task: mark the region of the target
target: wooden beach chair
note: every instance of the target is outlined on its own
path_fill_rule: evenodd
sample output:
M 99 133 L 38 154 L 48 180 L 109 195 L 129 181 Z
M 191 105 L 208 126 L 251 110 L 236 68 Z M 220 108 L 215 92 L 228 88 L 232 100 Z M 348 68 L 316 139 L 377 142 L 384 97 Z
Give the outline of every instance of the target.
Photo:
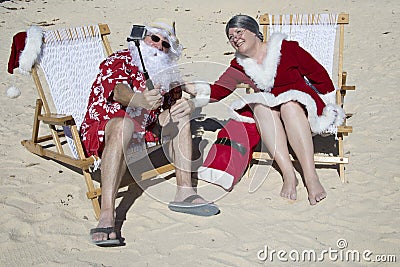
M 348 86 L 346 83 L 347 73 L 343 70 L 344 30 L 344 26 L 349 23 L 349 14 L 300 14 L 272 15 L 267 13 L 259 16 L 259 23 L 262 29 L 265 42 L 273 32 L 277 31 L 282 32 L 288 35 L 288 39 L 295 40 L 325 67 L 337 87 L 336 96 L 336 103 L 344 108 L 344 98 L 348 90 L 355 90 L 355 86 Z M 337 128 L 334 144 L 335 151 L 330 153 L 316 153 L 314 157 L 316 164 L 331 165 L 336 165 L 341 181 L 345 183 L 345 165 L 350 162 L 344 151 L 344 137 L 352 132 L 352 127 L 346 124 L 345 120 L 343 124 Z M 255 161 L 264 160 L 271 160 L 270 155 L 266 152 L 253 152 L 253 158 Z M 237 87 L 245 87 L 247 93 L 251 93 L 252 89 L 247 85 L 242 84 Z M 346 114 L 346 118 L 350 118 L 352 114 Z M 337 80 L 333 77 L 337 75 Z M 291 158 L 295 161 L 295 156 Z
M 97 169 L 100 159 L 96 157 L 86 157 L 82 145 L 79 134 L 79 129 L 86 112 L 86 108 L 92 84 L 98 72 L 99 65 L 112 51 L 107 36 L 111 33 L 107 24 L 77 27 L 43 32 L 43 42 L 39 59 L 32 67 L 31 74 L 39 96 L 36 102 L 32 135 L 31 139 L 21 141 L 22 145 L 31 152 L 42 157 L 73 167 L 83 174 L 87 188 L 87 196 L 92 203 L 97 220 L 100 212 L 99 198 L 101 194 L 101 187 L 94 184 L 93 179 L 93 169 Z M 150 178 L 174 169 L 171 163 L 152 169 L 140 174 L 142 180 Z M 43 125 L 48 125 L 49 135 L 39 135 L 43 131 L 39 129 Z M 56 112 L 51 111 L 55 108 Z

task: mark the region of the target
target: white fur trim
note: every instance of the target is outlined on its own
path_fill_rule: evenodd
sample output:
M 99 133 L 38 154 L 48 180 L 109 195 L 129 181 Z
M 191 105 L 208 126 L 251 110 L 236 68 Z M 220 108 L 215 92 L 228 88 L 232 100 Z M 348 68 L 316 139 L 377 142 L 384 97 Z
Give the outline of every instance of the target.
M 342 108 L 335 104 L 327 104 L 325 107 L 321 116 L 317 116 L 317 108 L 313 98 L 309 95 L 303 92 L 296 90 L 290 90 L 275 97 L 273 94 L 265 92 L 254 93 L 245 96 L 239 100 L 233 102 L 230 107 L 231 108 L 230 112 L 233 119 L 245 122 L 254 122 L 253 119 L 238 114 L 235 110 L 242 108 L 247 104 L 262 104 L 269 107 L 273 107 L 291 101 L 296 101 L 303 104 L 307 108 L 308 118 L 312 132 L 316 134 L 320 134 L 326 132 L 335 133 L 334 128 L 342 124 L 345 117 L 345 114 Z
M 205 82 L 197 82 L 195 85 L 196 95 L 194 99 L 190 99 L 193 101 L 196 108 L 198 107 L 202 107 L 208 104 L 210 100 L 211 88 L 209 84 Z
M 258 88 L 266 92 L 270 92 L 274 85 L 278 64 L 279 66 L 281 55 L 281 49 L 282 41 L 288 37 L 284 34 L 280 33 L 273 33 L 270 38 L 267 45 L 267 54 L 262 65 L 258 64 L 254 59 L 243 56 L 237 53 L 236 57 L 238 64 L 242 66 L 245 72 L 255 83 Z
M 37 26 L 31 26 L 27 31 L 27 39 L 26 37 L 25 47 L 20 56 L 19 61 L 19 71 L 24 74 L 27 74 L 31 72 L 31 69 L 37 60 L 39 55 L 40 55 L 41 51 L 43 32 L 41 28 Z
M 19 88 L 13 86 L 9 88 L 8 88 L 6 92 L 7 97 L 11 98 L 11 99 L 19 97 L 21 94 L 21 92 Z
M 227 190 L 229 190 L 232 186 L 234 179 L 234 177 L 228 173 L 223 171 L 211 168 L 209 168 L 201 166 L 198 170 L 198 178 L 204 181 L 212 183 L 220 186 Z
M 336 90 L 333 91 L 328 93 L 324 95 L 323 94 L 319 94 L 320 98 L 324 101 L 325 104 L 336 104 Z

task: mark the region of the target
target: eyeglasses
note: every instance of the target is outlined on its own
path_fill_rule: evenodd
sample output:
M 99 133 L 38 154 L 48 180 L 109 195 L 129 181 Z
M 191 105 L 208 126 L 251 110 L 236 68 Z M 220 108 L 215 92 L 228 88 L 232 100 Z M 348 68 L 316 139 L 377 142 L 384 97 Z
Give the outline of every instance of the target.
M 233 42 L 235 37 L 237 38 L 237 39 L 242 37 L 242 36 L 246 30 L 247 29 L 239 29 L 235 31 L 234 34 L 230 34 L 228 37 L 229 42 Z
M 150 35 L 151 40 L 156 43 L 160 42 L 161 38 L 159 36 L 155 35 Z M 162 41 L 161 43 L 163 48 L 168 49 L 172 46 L 166 41 Z

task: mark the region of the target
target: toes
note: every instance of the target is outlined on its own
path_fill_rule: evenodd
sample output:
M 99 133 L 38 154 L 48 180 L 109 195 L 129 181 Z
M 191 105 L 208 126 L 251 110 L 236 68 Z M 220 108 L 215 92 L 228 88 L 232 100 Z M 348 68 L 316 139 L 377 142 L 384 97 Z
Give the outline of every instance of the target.
M 105 228 L 96 228 L 91 230 L 91 237 L 92 241 L 102 241 L 112 239 L 116 239 L 117 237 L 117 235 L 115 231 L 107 231 L 107 229 Z M 102 231 L 100 231 L 104 229 L 106 230 Z
M 98 241 L 107 240 L 107 236 L 108 237 L 106 234 L 96 233 L 92 235 L 92 240 L 94 241 Z
M 326 198 L 327 195 L 326 192 L 323 192 L 319 194 L 316 196 L 317 203 L 318 202 Z
M 113 232 L 109 234 L 105 233 L 97 233 L 92 236 L 92 240 L 97 241 L 101 241 L 110 239 L 114 239 L 116 238 L 116 234 Z
M 316 199 L 314 198 L 309 198 L 310 205 L 316 205 L 317 203 Z
M 319 202 L 326 198 L 327 195 L 326 192 L 321 192 L 321 193 L 316 195 L 315 197 L 311 196 L 309 196 L 309 199 L 310 205 L 315 205 Z
M 280 195 L 281 197 L 292 200 L 296 200 L 297 198 L 297 194 L 295 193 L 287 193 L 281 192 Z
M 285 182 L 281 189 L 280 194 L 281 197 L 291 200 L 296 200 L 297 198 L 297 191 L 295 186 L 289 184 L 285 184 Z

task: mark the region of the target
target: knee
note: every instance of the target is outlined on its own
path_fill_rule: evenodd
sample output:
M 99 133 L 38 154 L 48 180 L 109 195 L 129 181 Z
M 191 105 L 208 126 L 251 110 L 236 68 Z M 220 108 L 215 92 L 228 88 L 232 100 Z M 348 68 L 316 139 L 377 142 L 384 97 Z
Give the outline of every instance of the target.
M 177 136 L 183 137 L 186 136 L 190 136 L 191 134 L 191 130 L 190 115 L 186 115 L 181 117 L 177 120 L 173 120 L 178 123 L 177 124 L 176 126 L 178 130 L 178 132 Z
M 262 104 L 254 104 L 253 109 L 253 111 L 255 119 L 258 119 L 260 116 L 261 118 L 266 116 L 266 114 L 272 114 L 272 110 L 271 108 L 266 106 Z
M 290 118 L 297 117 L 303 115 L 305 115 L 305 112 L 301 104 L 295 101 L 290 101 L 281 105 L 280 112 L 281 112 L 281 116 L 283 120 L 288 119 L 292 119 Z
M 190 112 L 186 112 L 186 114 L 182 113 L 177 114 L 173 115 L 172 116 L 172 120 L 173 122 L 177 122 L 181 125 L 185 125 L 189 122 L 191 117 L 191 113 Z M 184 101 L 189 102 L 187 101 L 190 101 L 185 99 Z
M 189 134 L 189 133 L 191 130 L 190 115 L 188 115 L 181 117 L 178 121 L 178 126 L 180 134 Z
M 281 115 L 279 110 L 274 108 L 269 107 L 261 104 L 255 104 L 253 108 L 254 114 L 254 119 L 258 125 L 260 123 L 265 123 L 275 121 L 280 118 Z
M 112 140 L 115 140 L 120 142 L 126 140 L 130 140 L 133 132 L 134 130 L 134 126 L 132 121 L 128 118 L 124 118 L 120 117 L 122 118 L 114 118 L 109 121 L 106 126 L 105 133 L 105 140 L 109 142 Z

